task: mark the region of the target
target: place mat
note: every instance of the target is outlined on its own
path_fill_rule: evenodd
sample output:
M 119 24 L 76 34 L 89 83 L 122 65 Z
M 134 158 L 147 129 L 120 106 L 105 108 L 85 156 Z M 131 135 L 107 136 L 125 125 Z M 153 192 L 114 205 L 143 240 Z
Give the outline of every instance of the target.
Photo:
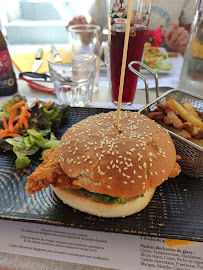
M 11 58 L 13 62 L 20 71 L 21 72 L 28 72 L 32 71 L 32 69 L 36 54 L 36 52 L 28 52 L 30 53 L 25 53 L 11 56 Z M 47 58 L 51 53 L 51 51 L 49 50 L 47 51 L 43 51 L 42 58 L 42 63 L 38 70 L 36 71 L 39 73 L 45 73 L 49 72 L 48 61 L 47 63 Z M 66 49 L 64 49 L 59 49 L 56 51 L 62 51 Z
M 140 212 L 131 216 L 123 218 L 108 219 L 92 216 L 79 211 L 75 211 L 70 207 L 62 203 L 49 188 L 45 189 L 41 192 L 31 195 L 25 192 L 24 188 L 27 181 L 27 177 L 35 168 L 39 163 L 37 156 L 28 169 L 28 173 L 21 174 L 16 171 L 14 164 L 15 158 L 14 154 L 7 152 L 0 152 L 0 218 L 5 219 L 34 222 L 99 231 L 131 234 L 188 240 L 197 241 L 203 241 L 203 214 L 202 207 L 203 203 L 202 199 L 203 191 L 203 179 L 194 179 L 182 173 L 174 179 L 170 179 L 157 188 L 153 198 L 147 207 Z M 86 108 L 79 108 L 73 107 L 68 116 L 67 121 L 60 130 L 57 135 L 59 139 L 66 130 L 74 124 L 90 115 L 103 112 L 108 112 L 110 109 Z

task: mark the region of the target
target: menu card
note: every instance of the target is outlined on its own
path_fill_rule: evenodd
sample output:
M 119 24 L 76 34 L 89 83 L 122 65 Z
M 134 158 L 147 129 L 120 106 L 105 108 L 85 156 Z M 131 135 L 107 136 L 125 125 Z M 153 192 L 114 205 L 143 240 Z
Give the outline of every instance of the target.
M 166 243 L 164 239 L 151 237 L 106 232 L 92 231 L 49 225 L 15 221 L 0 220 L 0 252 L 5 252 L 15 254 L 42 258 L 89 265 L 127 270 L 161 269 L 182 270 L 203 269 L 203 262 L 202 243 L 193 242 L 192 244 L 169 247 Z

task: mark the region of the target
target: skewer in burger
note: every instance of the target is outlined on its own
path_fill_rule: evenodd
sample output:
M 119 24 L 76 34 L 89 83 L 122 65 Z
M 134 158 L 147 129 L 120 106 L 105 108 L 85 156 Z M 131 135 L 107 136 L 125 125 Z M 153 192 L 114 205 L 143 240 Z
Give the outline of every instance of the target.
M 66 131 L 61 140 L 57 149 L 52 149 L 51 152 L 44 156 L 45 160 L 28 178 L 27 184 L 25 190 L 31 194 L 40 191 L 50 185 L 58 197 L 66 204 L 81 211 L 94 215 L 104 217 L 123 217 L 128 216 L 140 211 L 147 206 L 153 196 L 156 187 L 163 183 L 169 177 L 176 177 L 180 172 L 180 167 L 176 161 L 177 159 L 175 148 L 171 138 L 166 130 L 154 121 L 145 116 L 134 112 L 122 111 L 121 114 L 119 127 L 115 127 L 116 112 L 104 113 L 92 116 L 74 125 Z

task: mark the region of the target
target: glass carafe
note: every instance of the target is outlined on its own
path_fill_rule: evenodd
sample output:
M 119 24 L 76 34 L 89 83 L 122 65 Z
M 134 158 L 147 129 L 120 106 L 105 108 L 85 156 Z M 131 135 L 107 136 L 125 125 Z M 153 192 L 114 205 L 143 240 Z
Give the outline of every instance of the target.
M 180 89 L 184 89 L 190 91 L 192 91 L 196 89 L 198 90 L 202 89 L 202 95 L 203 93 L 203 0 L 198 0 L 197 5 L 197 7 L 193 22 L 191 29 L 190 36 L 186 51 L 184 57 L 184 59 L 180 76 L 178 88 Z

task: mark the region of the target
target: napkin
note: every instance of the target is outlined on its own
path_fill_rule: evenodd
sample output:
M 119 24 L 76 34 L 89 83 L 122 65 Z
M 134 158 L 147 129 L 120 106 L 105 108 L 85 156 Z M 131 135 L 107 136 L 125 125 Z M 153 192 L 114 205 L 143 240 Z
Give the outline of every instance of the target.
M 35 52 L 33 52 L 22 54 L 12 56 L 11 58 L 13 62 L 20 71 L 21 72 L 31 72 L 36 54 L 36 50 Z M 43 61 L 40 67 L 37 71 L 39 73 L 45 73 L 49 72 L 49 66 L 48 68 L 47 58 L 51 53 L 51 51 L 43 51 L 42 59 Z M 60 49 L 56 51 L 62 51 L 66 49 L 64 49 Z

